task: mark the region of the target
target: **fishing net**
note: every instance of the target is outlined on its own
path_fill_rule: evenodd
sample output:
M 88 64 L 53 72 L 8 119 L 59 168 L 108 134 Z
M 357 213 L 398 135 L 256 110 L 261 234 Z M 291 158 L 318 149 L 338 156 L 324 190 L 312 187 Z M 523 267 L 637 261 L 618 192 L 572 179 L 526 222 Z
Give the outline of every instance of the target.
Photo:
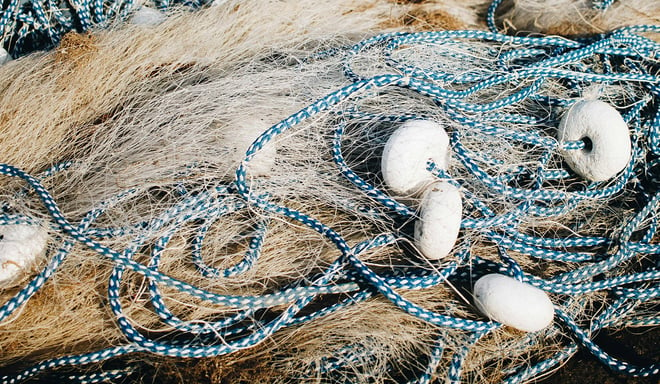
M 658 375 L 659 365 L 638 366 L 606 353 L 592 338 L 601 330 L 658 326 L 657 177 L 660 129 L 658 44 L 641 34 L 658 33 L 658 27 L 640 25 L 589 38 L 515 37 L 486 31 L 398 32 L 377 35 L 346 46 L 336 39 L 281 46 L 267 54 L 235 56 L 231 66 L 179 62 L 161 66 L 146 65 L 144 80 L 112 109 L 64 134 L 63 147 L 55 151 L 50 163 L 1 164 L 4 227 L 32 228 L 47 234 L 47 245 L 33 272 L 2 291 L 2 383 L 16 383 L 31 377 L 86 382 L 140 377 L 145 356 L 214 359 L 216 379 L 234 377 L 259 382 L 429 382 L 436 379 L 454 382 L 525 382 L 557 367 L 583 347 L 615 371 L 635 376 Z M 422 197 L 397 195 L 384 184 L 380 168 L 384 145 L 396 129 L 410 120 L 431 120 L 449 133 L 451 154 L 446 170 L 429 159 L 425 169 L 436 179 L 458 186 L 464 203 L 461 231 L 451 254 L 432 262 L 419 253 L 413 237 Z M 556 128 L 569 107 L 583 99 L 603 100 L 620 112 L 629 129 L 633 153 L 624 169 L 606 182 L 590 182 L 575 174 L 563 159 L 569 151 L 590 151 L 588 141 L 559 141 Z M 471 292 L 475 281 L 488 273 L 499 273 L 548 292 L 556 311 L 553 324 L 538 332 L 524 333 L 488 319 L 476 310 Z

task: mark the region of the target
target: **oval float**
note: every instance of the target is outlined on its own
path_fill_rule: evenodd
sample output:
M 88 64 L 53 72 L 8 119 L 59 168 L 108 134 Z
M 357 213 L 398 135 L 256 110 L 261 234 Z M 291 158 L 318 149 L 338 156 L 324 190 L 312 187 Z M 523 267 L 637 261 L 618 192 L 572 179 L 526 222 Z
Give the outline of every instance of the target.
M 8 287 L 12 283 L 20 279 L 32 266 L 42 254 L 46 248 L 48 236 L 46 232 L 41 228 L 37 226 L 24 224 L 8 225 L 0 226 L 0 235 L 2 235 L 0 242 L 0 287 Z
M 499 274 L 489 274 L 480 278 L 475 284 L 473 293 L 476 306 L 486 316 L 501 323 L 526 332 L 535 332 L 543 329 L 552 323 L 554 315 L 553 305 L 546 293 L 542 290 L 507 276 Z
M 384 147 L 381 164 L 383 178 L 390 190 L 399 195 L 419 195 L 427 185 L 437 180 L 427 169 L 427 160 L 432 159 L 440 169 L 446 169 L 449 159 L 449 138 L 445 130 L 436 122 L 425 120 L 412 120 L 406 122 L 391 135 Z
M 0 48 L 0 65 L 3 65 L 11 60 L 11 56 L 9 54 L 4 48 Z
M 146 6 L 142 6 L 136 11 L 130 19 L 130 22 L 135 25 L 155 26 L 163 22 L 167 17 L 164 13 L 156 9 L 151 8 Z
M 271 126 L 260 118 L 252 117 L 247 117 L 244 119 L 230 122 L 229 124 L 234 135 L 225 137 L 226 144 L 233 153 L 237 162 L 244 160 L 247 151 L 255 140 Z M 272 172 L 274 167 L 277 154 L 277 145 L 273 142 L 268 142 L 258 151 L 254 155 L 250 160 L 248 164 L 248 172 L 253 176 L 269 176 Z
M 462 216 L 462 199 L 458 188 L 448 182 L 440 181 L 431 185 L 425 195 L 422 202 L 420 216 L 415 225 L 414 233 L 416 246 L 425 257 L 432 260 L 437 260 L 445 257 L 450 253 L 456 242 L 460 228 Z

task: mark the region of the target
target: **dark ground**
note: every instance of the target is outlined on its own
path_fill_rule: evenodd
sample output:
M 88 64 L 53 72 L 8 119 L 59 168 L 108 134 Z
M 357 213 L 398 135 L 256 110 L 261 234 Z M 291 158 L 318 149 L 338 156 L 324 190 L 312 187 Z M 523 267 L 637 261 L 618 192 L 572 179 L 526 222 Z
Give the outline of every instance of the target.
M 537 381 L 534 384 L 588 384 L 592 383 L 605 384 L 660 384 L 660 376 L 648 377 L 633 377 L 617 374 L 606 367 L 588 352 L 581 350 L 560 369 L 551 376 L 545 379 Z M 601 333 L 595 339 L 598 345 L 613 357 L 620 358 L 632 364 L 637 364 L 641 366 L 647 366 L 651 364 L 660 362 L 660 330 L 656 327 L 651 329 L 626 330 L 611 334 Z

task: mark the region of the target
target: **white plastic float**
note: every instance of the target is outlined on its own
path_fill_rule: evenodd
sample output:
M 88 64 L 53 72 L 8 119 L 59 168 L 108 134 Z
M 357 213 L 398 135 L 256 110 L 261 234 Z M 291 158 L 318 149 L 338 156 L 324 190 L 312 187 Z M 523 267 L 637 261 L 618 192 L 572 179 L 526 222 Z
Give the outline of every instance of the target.
M 230 137 L 225 137 L 225 141 L 231 147 L 228 149 L 234 153 L 235 159 L 238 163 L 245 158 L 246 151 L 255 140 L 265 131 L 271 126 L 264 121 L 255 117 L 247 117 L 243 119 L 234 121 L 229 124 L 232 126 L 231 132 L 234 134 Z M 250 161 L 247 169 L 249 174 L 253 176 L 266 176 L 271 175 L 274 167 L 277 154 L 277 145 L 273 142 L 269 142 L 263 148 L 258 151 Z
M 406 122 L 391 135 L 385 145 L 382 156 L 381 167 L 384 181 L 392 192 L 398 195 L 405 196 L 420 195 L 428 185 L 437 180 L 427 169 L 427 160 L 432 159 L 440 169 L 446 169 L 449 161 L 449 137 L 443 128 L 436 122 L 425 120 L 412 120 Z
M 166 15 L 162 12 L 152 8 L 143 6 L 136 11 L 130 19 L 130 23 L 136 25 L 153 26 L 157 25 L 161 23 L 166 19 Z
M 414 236 L 416 246 L 425 257 L 432 260 L 442 259 L 450 253 L 458 237 L 462 216 L 462 199 L 458 188 L 444 180 L 432 184 L 426 192 L 422 202 L 420 216 L 415 225 Z
M 2 237 L 0 241 L 0 288 L 5 288 L 9 287 L 30 271 L 31 268 L 43 253 L 46 247 L 48 238 L 46 231 L 36 225 L 19 224 L 17 225 L 4 225 L 0 226 L 0 234 Z
M 563 116 L 558 128 L 558 137 L 561 142 L 583 140 L 586 148 L 578 150 L 563 150 L 563 157 L 572 170 L 584 178 L 591 181 L 602 181 L 610 179 L 623 170 L 629 162 L 631 155 L 631 141 L 627 125 L 618 111 L 607 103 L 597 100 L 583 100 L 575 103 Z
M 9 54 L 4 48 L 0 48 L 0 65 L 4 65 L 5 64 L 11 60 L 11 56 Z
M 480 311 L 491 319 L 522 331 L 535 332 L 544 329 L 552 323 L 554 315 L 553 305 L 548 296 L 544 291 L 507 276 L 499 274 L 489 274 L 480 278 L 475 284 L 473 293 L 475 304 Z

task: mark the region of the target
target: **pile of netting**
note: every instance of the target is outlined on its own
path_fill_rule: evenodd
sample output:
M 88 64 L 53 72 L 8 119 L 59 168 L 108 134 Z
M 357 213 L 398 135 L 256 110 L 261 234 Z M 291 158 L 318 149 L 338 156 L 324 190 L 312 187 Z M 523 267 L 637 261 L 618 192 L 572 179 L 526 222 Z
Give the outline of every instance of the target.
M 64 35 L 69 32 L 74 31 L 81 33 L 116 25 L 126 21 L 135 11 L 140 9 L 140 5 L 133 0 L 122 1 L 80 0 L 10 0 L 3 5 L 0 14 L 0 40 L 3 48 L 14 58 L 39 50 L 50 49 L 58 45 Z M 197 9 L 211 3 L 203 0 L 182 1 L 156 0 L 153 5 L 162 12 L 163 17 L 168 9 L 177 6 L 189 9 Z
M 0 328 L 39 313 L 28 306 L 47 288 L 52 296 L 85 291 L 68 298 L 91 329 L 80 328 L 81 349 L 106 345 L 91 352 L 47 359 L 27 368 L 16 356 L 1 383 L 16 383 L 40 375 L 78 382 L 118 380 L 140 370 L 129 357 L 141 353 L 180 358 L 205 358 L 240 353 L 268 364 L 268 381 L 428 382 L 440 376 L 451 382 L 523 382 L 556 368 L 583 347 L 616 372 L 637 376 L 658 375 L 660 365 L 637 366 L 609 355 L 591 339 L 600 330 L 658 326 L 660 248 L 656 240 L 660 159 L 660 46 L 643 35 L 660 32 L 657 26 L 626 27 L 594 38 L 514 37 L 491 32 L 465 31 L 383 34 L 348 47 L 326 50 L 301 60 L 279 51 L 267 60 L 248 62 L 228 76 L 184 72 L 166 94 L 135 99 L 113 115 L 92 123 L 71 157 L 36 176 L 2 163 L 2 225 L 35 227 L 49 234 L 41 271 L 20 284 L 0 309 Z M 412 241 L 421 198 L 394 196 L 383 182 L 380 166 L 383 148 L 393 131 L 408 120 L 433 120 L 449 132 L 451 155 L 446 171 L 429 159 L 427 172 L 460 188 L 464 204 L 460 235 L 450 255 L 440 260 L 425 260 Z M 596 98 L 616 107 L 629 127 L 633 153 L 624 171 L 604 182 L 589 182 L 574 174 L 563 159 L 568 151 L 591 151 L 589 141 L 560 141 L 557 137 L 558 122 L 574 102 Z M 489 320 L 475 309 L 471 296 L 474 280 L 496 271 L 549 293 L 555 308 L 554 324 L 538 332 L 523 333 Z M 239 132 L 258 132 L 247 143 Z M 46 324 L 53 333 L 67 324 Z

